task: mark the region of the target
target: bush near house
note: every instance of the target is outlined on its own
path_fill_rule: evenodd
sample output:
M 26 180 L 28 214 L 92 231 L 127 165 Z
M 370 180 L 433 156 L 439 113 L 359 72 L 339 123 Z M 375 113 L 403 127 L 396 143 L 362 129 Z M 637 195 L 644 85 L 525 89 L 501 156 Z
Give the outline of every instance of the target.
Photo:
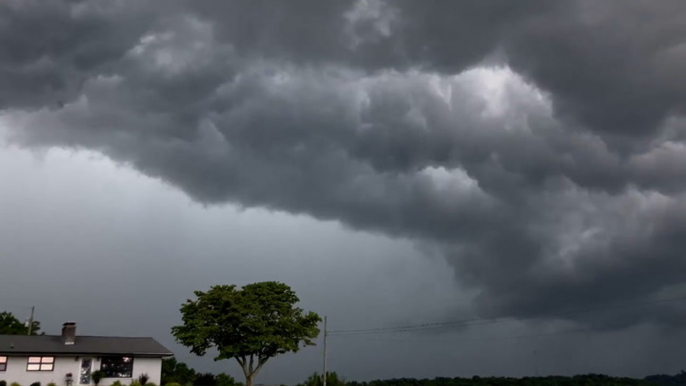
M 9 386 L 21 386 L 19 383 L 15 382 L 14 382 Z
M 7 382 L 4 380 L 0 380 L 0 386 L 7 386 Z
M 91 377 L 95 386 L 98 386 L 99 382 L 104 378 L 104 372 L 100 370 L 95 370 L 91 375 Z

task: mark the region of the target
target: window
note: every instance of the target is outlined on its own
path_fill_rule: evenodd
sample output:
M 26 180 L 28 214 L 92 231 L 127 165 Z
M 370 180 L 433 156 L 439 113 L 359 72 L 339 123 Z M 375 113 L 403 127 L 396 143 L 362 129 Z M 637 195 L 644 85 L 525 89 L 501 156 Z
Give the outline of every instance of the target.
M 0 371 L 6 371 L 7 367 L 8 356 L 0 356 Z
M 90 358 L 85 358 L 81 360 L 80 381 L 79 383 L 85 385 L 89 385 L 91 382 L 91 377 L 92 359 Z
M 53 371 L 54 367 L 54 357 L 29 357 L 27 364 L 27 371 Z
M 101 361 L 101 366 L 100 370 L 104 373 L 104 378 L 131 378 L 133 371 L 133 357 L 103 357 Z

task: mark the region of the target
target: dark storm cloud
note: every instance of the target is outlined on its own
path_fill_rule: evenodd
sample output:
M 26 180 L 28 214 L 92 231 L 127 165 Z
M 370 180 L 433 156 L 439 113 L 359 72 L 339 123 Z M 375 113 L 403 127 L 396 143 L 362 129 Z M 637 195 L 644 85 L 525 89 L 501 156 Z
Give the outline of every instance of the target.
M 629 1 L 621 7 L 608 3 L 587 1 L 583 2 L 571 2 L 568 11 L 534 18 L 523 24 L 520 32 L 509 36 L 506 50 L 511 64 L 521 72 L 531 77 L 541 87 L 551 91 L 561 116 L 582 122 L 601 132 L 616 135 L 648 136 L 657 131 L 661 122 L 672 113 L 684 113 L 685 78 L 676 68 L 686 60 L 684 41 L 686 27 L 683 22 L 684 4 L 679 2 L 652 3 L 641 1 Z
M 149 26 L 150 8 L 147 1 L 133 2 L 112 2 L 107 5 L 95 5 L 80 1 L 33 1 L 11 0 L 0 2 L 0 108 L 23 108 L 56 107 L 71 100 L 79 94 L 82 83 L 87 79 L 99 73 L 121 57 Z
M 221 36 L 243 53 L 272 56 L 305 63 L 335 62 L 372 70 L 388 68 L 403 69 L 419 66 L 452 74 L 476 64 L 495 51 L 502 50 L 510 67 L 531 78 L 539 87 L 551 92 L 559 115 L 612 135 L 630 134 L 639 136 L 652 133 L 668 114 L 683 112 L 686 83 L 680 64 L 686 61 L 686 25 L 682 22 L 686 7 L 678 1 L 659 2 L 629 1 L 620 6 L 592 1 L 551 2 L 534 0 L 521 2 L 495 1 L 488 2 L 398 1 L 384 2 L 369 0 L 357 2 L 353 7 L 346 1 L 322 2 L 311 1 L 298 3 L 301 7 L 285 4 L 274 5 L 268 2 L 245 3 L 193 3 L 204 17 L 214 22 Z
M 235 202 L 337 220 L 352 227 L 411 239 L 441 251 L 454 267 L 459 284 L 479 292 L 474 302 L 480 316 L 544 316 L 597 303 L 653 299 L 665 287 L 685 281 L 686 262 L 679 256 L 686 240 L 685 161 L 683 110 L 686 91 L 680 68 L 686 64 L 682 2 L 629 2 L 623 3 L 571 2 L 365 2 L 176 2 L 163 12 L 141 2 L 81 3 L 50 2 L 58 22 L 42 23 L 49 9 L 30 2 L 9 2 L 2 26 L 42 31 L 44 47 L 23 35 L 7 34 L 0 82 L 21 91 L 2 94 L 0 109 L 30 109 L 6 114 L 15 140 L 28 146 L 62 146 L 94 149 L 179 188 L 203 203 Z M 680 321 L 683 315 L 666 306 L 659 315 L 662 322 Z M 46 91 L 31 71 L 35 67 L 55 83 Z M 620 316 L 623 323 L 643 322 L 646 316 L 633 313 Z M 579 320 L 602 326 L 617 326 L 618 320 Z M 476 70 L 480 63 L 496 61 L 501 67 Z M 40 67 L 46 57 L 50 66 Z

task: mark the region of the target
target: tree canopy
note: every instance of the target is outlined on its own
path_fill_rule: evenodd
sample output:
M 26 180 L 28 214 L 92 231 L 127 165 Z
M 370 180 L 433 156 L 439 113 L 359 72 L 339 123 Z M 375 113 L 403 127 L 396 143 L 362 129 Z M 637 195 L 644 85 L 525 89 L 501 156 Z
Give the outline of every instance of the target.
M 12 313 L 6 312 L 0 312 L 0 335 L 28 335 L 28 326 L 15 317 Z M 34 320 L 32 328 L 31 335 L 41 335 L 40 330 L 40 322 Z
M 288 285 L 277 282 L 261 282 L 247 285 L 239 289 L 234 285 L 219 285 L 211 287 L 207 292 L 195 291 L 196 300 L 189 299 L 182 305 L 181 310 L 183 325 L 172 327 L 172 333 L 178 342 L 190 348 L 191 353 L 202 356 L 212 347 L 218 351 L 215 361 L 234 358 L 239 364 L 245 376 L 247 386 L 251 386 L 255 377 L 267 361 L 272 357 L 289 352 L 297 352 L 300 348 L 314 344 L 313 340 L 318 336 L 320 317 L 314 312 L 305 313 L 302 309 L 295 306 L 300 300 Z

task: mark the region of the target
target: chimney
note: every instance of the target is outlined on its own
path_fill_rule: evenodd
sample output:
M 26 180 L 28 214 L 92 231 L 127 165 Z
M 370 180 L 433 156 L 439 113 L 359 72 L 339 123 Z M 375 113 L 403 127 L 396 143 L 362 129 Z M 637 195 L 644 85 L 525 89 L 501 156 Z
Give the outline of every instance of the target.
M 75 343 L 76 331 L 76 323 L 74 322 L 67 322 L 63 324 L 62 333 L 62 340 L 65 345 L 74 345 Z

